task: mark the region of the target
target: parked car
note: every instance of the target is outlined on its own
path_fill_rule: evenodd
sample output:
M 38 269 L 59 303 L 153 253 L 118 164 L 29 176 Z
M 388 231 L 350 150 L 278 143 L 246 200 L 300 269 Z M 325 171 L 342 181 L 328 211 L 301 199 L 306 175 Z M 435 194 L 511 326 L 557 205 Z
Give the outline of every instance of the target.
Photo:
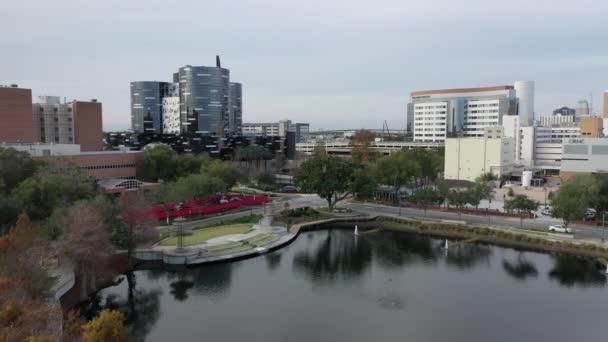
M 280 189 L 280 192 L 285 193 L 295 193 L 299 192 L 299 189 L 297 187 L 293 186 L 285 186 Z
M 562 233 L 571 234 L 571 229 L 564 225 L 550 225 L 548 231 L 554 233 Z
M 224 197 L 220 199 L 219 202 L 221 204 L 225 204 L 229 203 L 229 200 L 225 197 Z
M 547 207 L 546 207 L 541 210 L 541 214 L 549 216 L 552 216 L 553 213 L 551 208 Z
M 596 217 L 596 210 L 592 208 L 589 208 L 585 214 L 584 220 L 594 220 Z

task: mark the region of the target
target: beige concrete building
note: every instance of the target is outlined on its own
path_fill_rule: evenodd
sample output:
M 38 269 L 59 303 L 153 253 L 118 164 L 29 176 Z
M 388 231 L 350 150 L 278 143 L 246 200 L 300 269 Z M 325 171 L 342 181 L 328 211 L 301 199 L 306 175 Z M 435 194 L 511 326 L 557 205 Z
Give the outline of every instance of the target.
M 92 151 L 101 151 L 103 147 L 102 114 L 102 104 L 93 99 L 91 102 L 75 101 L 68 103 L 62 103 L 60 97 L 54 96 L 41 96 L 38 103 L 32 104 L 34 141 L 44 143 L 71 144 L 79 144 L 83 152 Z
M 514 142 L 513 138 L 447 138 L 445 146 L 445 159 L 444 175 L 446 179 L 464 180 L 473 181 L 482 174 L 490 172 L 494 174 L 498 177 L 512 172 L 514 164 Z
M 586 138 L 594 138 L 601 137 L 603 133 L 603 121 L 601 117 L 588 116 L 584 116 L 580 118 L 580 133 L 581 137 Z

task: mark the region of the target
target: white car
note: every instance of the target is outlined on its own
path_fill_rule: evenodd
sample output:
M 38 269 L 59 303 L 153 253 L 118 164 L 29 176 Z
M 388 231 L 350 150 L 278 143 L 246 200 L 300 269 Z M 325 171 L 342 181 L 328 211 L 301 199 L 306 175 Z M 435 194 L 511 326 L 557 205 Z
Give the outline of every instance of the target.
M 548 230 L 553 233 L 562 233 L 571 234 L 571 229 L 563 225 L 551 225 Z

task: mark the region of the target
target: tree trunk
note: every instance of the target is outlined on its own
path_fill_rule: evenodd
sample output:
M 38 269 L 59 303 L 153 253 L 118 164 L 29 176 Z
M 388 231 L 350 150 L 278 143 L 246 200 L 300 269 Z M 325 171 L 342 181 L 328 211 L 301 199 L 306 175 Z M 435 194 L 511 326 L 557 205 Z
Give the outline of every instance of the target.
M 86 269 L 85 267 L 81 267 L 81 290 L 80 299 L 83 300 L 87 298 L 88 291 L 87 290 L 87 278 Z
M 328 208 L 330 212 L 333 211 L 333 203 L 331 197 L 326 199 L 328 203 Z

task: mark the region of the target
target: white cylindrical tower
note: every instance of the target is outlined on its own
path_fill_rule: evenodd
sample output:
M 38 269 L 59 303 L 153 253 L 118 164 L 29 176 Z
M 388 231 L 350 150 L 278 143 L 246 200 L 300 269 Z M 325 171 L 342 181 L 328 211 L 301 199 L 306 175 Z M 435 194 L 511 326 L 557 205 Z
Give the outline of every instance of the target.
M 516 81 L 514 86 L 519 103 L 518 108 L 518 114 L 520 118 L 521 126 L 529 126 L 533 124 L 534 116 L 534 91 L 535 85 L 534 81 Z

